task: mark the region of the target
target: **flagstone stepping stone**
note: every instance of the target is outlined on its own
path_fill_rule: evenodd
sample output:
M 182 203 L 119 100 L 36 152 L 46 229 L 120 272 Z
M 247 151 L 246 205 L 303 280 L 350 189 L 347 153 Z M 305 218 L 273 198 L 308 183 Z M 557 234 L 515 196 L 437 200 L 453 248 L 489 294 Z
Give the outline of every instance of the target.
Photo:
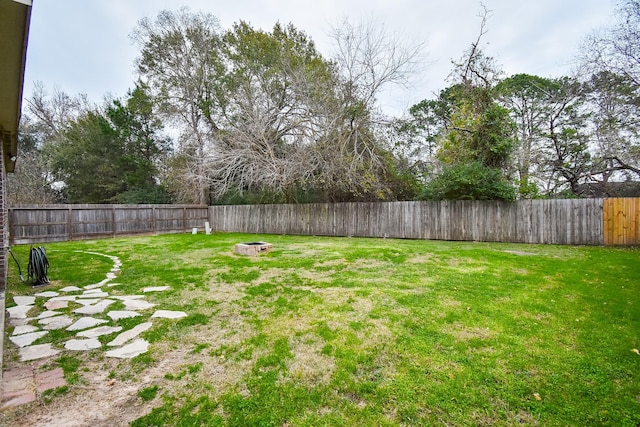
M 122 284 L 120 283 L 110 283 L 106 285 L 108 286 L 106 287 L 114 287 L 119 286 Z
M 7 312 L 9 313 L 9 317 L 12 318 L 18 318 L 22 319 L 27 318 L 27 313 L 34 307 L 31 305 L 19 305 L 7 308 Z
M 113 279 L 108 279 L 103 279 L 103 280 L 97 283 L 88 285 L 84 287 L 85 291 L 87 289 L 92 289 L 100 287 L 106 284 Z
M 67 296 L 59 296 L 50 298 L 49 301 L 75 301 L 76 297 L 75 295 L 69 295 Z
M 101 300 L 98 298 L 93 298 L 91 299 L 77 299 L 75 302 L 82 305 L 86 306 L 95 304 Z
M 96 298 L 101 298 L 109 296 L 110 295 L 106 292 L 101 291 L 97 292 L 93 292 L 87 293 L 86 292 L 81 295 L 78 295 L 77 299 Z
M 75 310 L 74 309 L 74 313 L 91 315 L 101 313 L 110 305 L 115 302 L 114 300 L 106 299 L 95 304 L 91 305 L 84 306 Z
M 155 287 L 147 287 L 143 288 L 143 292 L 145 293 L 150 292 L 158 292 L 165 291 L 171 289 L 170 286 L 159 286 Z
M 83 292 L 83 295 L 93 294 L 95 293 L 99 293 L 103 292 L 101 288 L 100 287 L 96 287 L 98 288 L 88 289 Z
M 44 305 L 44 307 L 48 310 L 53 310 L 63 308 L 67 308 L 69 303 L 69 301 L 47 301 Z
M 44 319 L 56 316 L 61 314 L 63 313 L 51 310 L 48 310 L 41 313 L 37 316 L 37 319 Z
M 51 343 L 46 343 L 48 344 L 43 344 L 24 347 L 19 350 L 20 360 L 24 362 L 48 357 L 53 356 L 61 352 L 53 348 Z
M 77 333 L 76 336 L 80 336 L 90 338 L 96 338 L 103 335 L 108 335 L 116 332 L 120 332 L 123 328 L 119 326 L 115 327 L 111 326 L 102 326 L 82 331 Z
M 27 325 L 32 321 L 37 319 L 33 318 L 26 317 L 24 318 L 10 318 L 9 321 L 10 326 L 20 326 Z
M 55 318 L 65 317 L 69 319 L 71 319 L 70 317 L 59 312 L 42 312 L 41 316 L 45 314 L 47 315 L 41 318 L 39 317 L 37 322 L 41 325 L 47 325 L 55 321 L 57 319 Z M 55 314 L 47 314 L 47 313 L 53 313 Z
M 49 331 L 40 331 L 36 332 L 33 332 L 15 336 L 10 336 L 9 338 L 13 343 L 19 347 L 25 347 L 30 345 L 38 339 L 47 334 Z
M 49 330 L 55 330 L 65 328 L 73 323 L 73 319 L 68 316 L 64 315 L 62 316 L 56 316 L 51 318 L 41 319 L 39 323 L 44 325 L 42 329 Z
M 143 332 L 147 330 L 152 326 L 152 322 L 146 322 L 137 325 L 131 329 L 124 332 L 120 334 L 112 341 L 106 344 L 109 346 L 120 346 L 124 344 L 128 341 L 136 337 Z
M 133 299 L 130 300 L 124 300 L 122 301 L 125 306 L 126 311 L 127 310 L 144 310 L 149 309 L 157 305 L 153 304 L 143 300 Z
M 42 297 L 46 298 L 55 297 L 59 295 L 59 293 L 58 292 L 50 291 L 44 291 L 46 292 L 42 292 L 34 294 L 37 297 Z
M 74 286 L 69 286 L 59 289 L 61 291 L 67 293 L 65 292 L 69 292 L 80 291 L 81 289 L 81 288 Z
M 116 274 L 112 272 L 110 272 L 106 274 L 107 279 L 114 279 L 116 278 Z
M 119 348 L 105 352 L 106 357 L 125 358 L 132 358 L 140 354 L 144 353 L 148 351 L 149 344 L 146 340 L 142 339 L 138 339 L 124 346 Z
M 123 295 L 121 296 L 114 296 L 112 297 L 122 301 L 126 300 L 133 300 L 145 298 L 145 296 L 143 295 Z
M 31 325 L 20 325 L 15 327 L 12 334 L 14 336 L 28 333 L 38 331 L 39 329 L 38 327 Z
M 134 311 L 111 311 L 106 314 L 111 318 L 111 319 L 116 320 L 127 318 L 135 317 L 140 315 L 141 314 Z
M 85 351 L 100 348 L 102 344 L 95 338 L 91 338 L 89 339 L 72 339 L 68 340 L 65 344 L 65 349 L 69 350 L 78 351 Z
M 185 312 L 180 311 L 158 310 L 150 317 L 155 318 L 159 318 L 176 319 L 188 316 Z
M 74 331 L 79 330 L 90 328 L 104 323 L 108 323 L 108 321 L 101 319 L 97 319 L 90 317 L 83 317 L 71 325 L 66 330 L 70 331 Z
M 34 296 L 14 296 L 13 299 L 16 305 L 19 306 L 24 306 L 33 305 L 35 302 L 36 297 Z

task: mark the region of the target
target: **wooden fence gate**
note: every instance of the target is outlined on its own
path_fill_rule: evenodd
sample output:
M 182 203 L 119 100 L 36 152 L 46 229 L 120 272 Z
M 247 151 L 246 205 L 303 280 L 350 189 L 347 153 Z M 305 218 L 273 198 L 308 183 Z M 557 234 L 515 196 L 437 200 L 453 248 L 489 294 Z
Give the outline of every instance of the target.
M 640 219 L 640 198 L 612 198 L 608 199 L 604 199 L 603 208 L 603 217 L 604 245 L 636 245 L 640 244 L 640 229 L 639 225 Z

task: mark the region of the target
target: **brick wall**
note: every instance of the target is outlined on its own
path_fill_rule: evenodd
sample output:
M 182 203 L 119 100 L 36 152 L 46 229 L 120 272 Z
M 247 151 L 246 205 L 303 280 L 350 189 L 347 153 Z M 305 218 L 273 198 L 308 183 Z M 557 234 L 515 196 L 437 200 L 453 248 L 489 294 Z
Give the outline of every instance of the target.
M 7 209 L 5 205 L 5 177 L 6 179 L 3 151 L 2 153 L 3 147 L 2 133 L 0 131 L 0 293 L 4 292 L 6 287 L 7 271 L 7 251 L 8 247 L 7 230 L 5 226 L 7 223 Z

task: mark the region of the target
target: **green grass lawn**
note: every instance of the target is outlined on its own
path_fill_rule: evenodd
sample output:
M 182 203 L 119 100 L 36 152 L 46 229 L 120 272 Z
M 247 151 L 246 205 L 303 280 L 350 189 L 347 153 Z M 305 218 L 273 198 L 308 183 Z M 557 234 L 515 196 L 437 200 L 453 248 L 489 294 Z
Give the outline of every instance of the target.
M 441 425 L 640 426 L 640 355 L 632 350 L 640 348 L 640 252 L 635 249 L 372 239 L 217 234 L 210 236 L 191 234 L 51 244 L 46 244 L 53 289 L 70 285 L 82 286 L 102 280 L 113 264 L 109 259 L 75 251 L 91 251 L 117 256 L 123 261 L 117 292 L 140 293 L 143 287 L 169 285 L 173 290 L 147 296 L 164 309 L 186 311 L 188 316 L 180 320 L 154 320 L 154 326 L 142 335 L 151 343 L 150 351 L 131 360 L 106 360 L 101 352 L 65 353 L 52 363 L 64 367 L 70 386 L 51 397 L 53 401 L 84 392 L 90 371 L 105 370 L 109 378 L 135 387 L 135 403 L 143 409 L 132 426 L 197 425 L 246 426 L 360 426 Z M 271 253 L 253 258 L 234 255 L 233 244 L 261 239 L 275 245 Z M 11 260 L 7 305 L 13 305 L 11 295 L 35 292 L 18 283 L 16 266 Z M 5 340 L 5 365 L 17 363 L 12 344 Z M 28 247 L 15 247 L 14 252 L 25 261 L 28 257 Z M 144 320 L 122 319 L 125 329 Z M 65 331 L 42 339 L 66 339 Z

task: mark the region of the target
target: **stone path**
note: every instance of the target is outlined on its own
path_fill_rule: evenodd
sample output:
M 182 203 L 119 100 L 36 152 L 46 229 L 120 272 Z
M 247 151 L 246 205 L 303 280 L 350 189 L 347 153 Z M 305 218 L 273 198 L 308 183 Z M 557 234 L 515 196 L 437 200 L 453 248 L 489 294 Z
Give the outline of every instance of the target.
M 83 287 L 68 286 L 55 291 L 47 291 L 28 296 L 15 296 L 13 300 L 15 305 L 6 309 L 9 316 L 9 328 L 14 327 L 9 340 L 19 348 L 19 354 L 21 362 L 32 362 L 32 366 L 22 367 L 4 373 L 0 409 L 34 401 L 37 393 L 66 384 L 60 368 L 44 372 L 38 371 L 32 361 L 39 361 L 66 351 L 76 352 L 100 349 L 104 345 L 97 339 L 101 336 L 121 332 L 113 340 L 106 344 L 105 356 L 122 359 L 131 358 L 148 351 L 149 343 L 138 336 L 153 326 L 151 322 L 141 323 L 126 331 L 122 331 L 122 327 L 108 324 L 120 319 L 140 316 L 157 305 L 144 300 L 145 295 L 114 295 L 113 291 L 120 284 L 112 282 L 123 265 L 117 257 L 94 252 L 84 252 L 94 255 L 108 257 L 113 261 L 113 267 L 101 282 Z M 75 337 L 64 342 L 32 344 L 41 339 L 45 340 L 50 330 L 64 329 L 68 331 L 77 331 Z M 149 318 L 160 318 L 177 319 L 188 315 L 180 311 L 156 310 Z M 142 293 L 169 291 L 169 286 L 145 287 Z M 125 310 L 108 310 L 109 306 L 117 301 L 123 302 Z M 37 299 L 45 299 L 44 306 L 46 310 L 38 313 L 35 304 Z M 71 311 L 62 312 L 58 310 L 68 309 L 70 302 L 81 306 Z M 92 317 L 105 314 L 110 320 Z

